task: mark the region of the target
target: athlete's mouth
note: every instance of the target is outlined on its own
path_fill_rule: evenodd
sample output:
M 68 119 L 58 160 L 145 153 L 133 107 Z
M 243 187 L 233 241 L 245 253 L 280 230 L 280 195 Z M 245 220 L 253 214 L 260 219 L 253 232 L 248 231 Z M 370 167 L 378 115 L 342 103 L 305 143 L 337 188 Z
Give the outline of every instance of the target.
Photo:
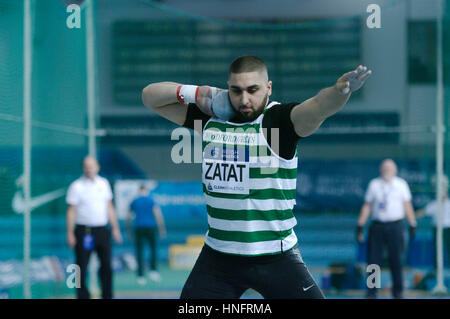
M 244 113 L 248 113 L 254 110 L 250 107 L 242 107 L 241 106 L 240 111 Z

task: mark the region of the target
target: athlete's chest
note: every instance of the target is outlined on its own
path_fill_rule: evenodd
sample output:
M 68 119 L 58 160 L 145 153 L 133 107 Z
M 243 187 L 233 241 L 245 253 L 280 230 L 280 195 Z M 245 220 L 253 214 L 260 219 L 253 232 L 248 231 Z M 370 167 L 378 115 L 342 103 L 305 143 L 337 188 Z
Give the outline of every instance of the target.
M 248 125 L 244 127 L 225 125 L 210 125 L 206 127 L 203 136 L 202 180 L 208 192 L 217 192 L 231 194 L 249 194 L 250 185 L 249 184 L 251 163 L 257 161 L 257 154 L 255 151 L 261 142 L 259 127 L 258 125 Z

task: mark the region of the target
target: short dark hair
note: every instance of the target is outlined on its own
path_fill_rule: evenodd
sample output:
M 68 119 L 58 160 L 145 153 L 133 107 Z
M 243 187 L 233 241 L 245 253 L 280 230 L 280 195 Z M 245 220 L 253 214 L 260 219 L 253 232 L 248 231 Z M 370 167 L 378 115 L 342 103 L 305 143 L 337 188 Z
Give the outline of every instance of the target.
M 147 190 L 147 186 L 145 184 L 141 184 L 139 188 L 140 191 Z
M 245 55 L 237 58 L 232 62 L 229 68 L 229 74 L 234 73 L 241 73 L 248 72 L 263 71 L 267 72 L 267 67 L 264 61 L 260 58 L 256 56 L 249 55 Z

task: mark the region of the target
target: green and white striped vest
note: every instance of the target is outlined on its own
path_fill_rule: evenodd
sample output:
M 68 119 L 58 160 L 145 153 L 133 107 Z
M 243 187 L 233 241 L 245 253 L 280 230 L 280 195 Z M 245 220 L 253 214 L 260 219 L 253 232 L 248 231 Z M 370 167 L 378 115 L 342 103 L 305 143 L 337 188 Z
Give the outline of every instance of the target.
M 297 152 L 292 160 L 285 160 L 272 151 L 263 134 L 262 123 L 264 115 L 269 108 L 278 103 L 273 102 L 268 105 L 260 116 L 252 122 L 240 123 L 233 123 L 216 119 L 210 119 L 206 124 L 203 131 L 202 147 L 203 153 L 202 173 L 203 189 L 206 199 L 209 229 L 206 235 L 205 243 L 212 248 L 225 253 L 252 256 L 268 254 L 276 254 L 291 248 L 297 243 L 297 238 L 293 229 L 297 222 L 293 214 L 293 207 L 295 203 L 297 168 L 298 157 Z M 272 147 L 279 134 L 272 131 Z

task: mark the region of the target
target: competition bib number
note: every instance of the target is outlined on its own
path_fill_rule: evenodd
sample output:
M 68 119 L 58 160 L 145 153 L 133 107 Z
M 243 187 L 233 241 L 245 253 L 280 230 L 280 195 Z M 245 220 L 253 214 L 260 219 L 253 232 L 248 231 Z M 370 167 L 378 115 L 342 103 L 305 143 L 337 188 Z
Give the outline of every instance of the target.
M 203 159 L 202 172 L 203 182 L 209 192 L 215 192 L 233 194 L 249 194 L 249 147 L 228 145 L 224 144 L 219 146 L 215 145 L 207 145 L 204 150 L 204 155 Z

